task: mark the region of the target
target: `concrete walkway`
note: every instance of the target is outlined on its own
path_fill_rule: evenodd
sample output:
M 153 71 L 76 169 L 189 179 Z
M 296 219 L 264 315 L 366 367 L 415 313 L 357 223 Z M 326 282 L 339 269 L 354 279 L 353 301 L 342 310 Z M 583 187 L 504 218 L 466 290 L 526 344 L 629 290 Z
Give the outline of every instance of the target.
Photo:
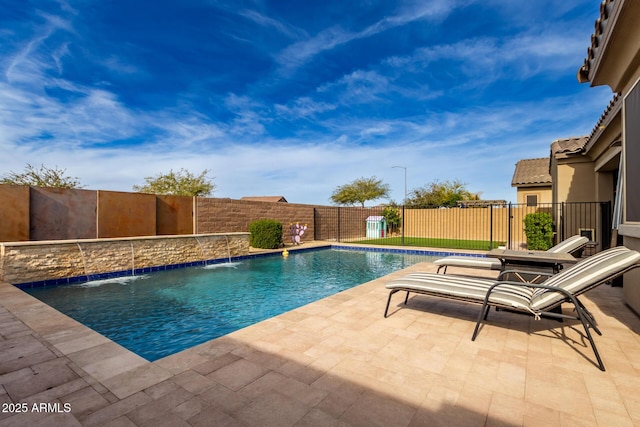
M 595 366 L 593 353 L 575 323 L 562 323 L 493 311 L 475 343 L 470 338 L 480 306 L 421 296 L 411 297 L 409 307 L 402 307 L 403 296 L 394 296 L 390 318 L 382 318 L 388 293 L 384 288 L 385 281 L 405 271 L 354 288 L 182 352 L 150 363 L 8 284 L 0 282 L 0 426 L 8 426 L 308 426 L 591 426 L 640 426 L 640 319 L 622 303 L 621 288 L 602 286 L 584 296 L 584 303 L 597 319 L 604 335 L 594 337 L 608 371 L 602 372 Z M 408 270 L 435 271 L 433 264 L 421 263 Z M 473 272 L 467 269 L 458 272 L 492 275 L 483 271 Z

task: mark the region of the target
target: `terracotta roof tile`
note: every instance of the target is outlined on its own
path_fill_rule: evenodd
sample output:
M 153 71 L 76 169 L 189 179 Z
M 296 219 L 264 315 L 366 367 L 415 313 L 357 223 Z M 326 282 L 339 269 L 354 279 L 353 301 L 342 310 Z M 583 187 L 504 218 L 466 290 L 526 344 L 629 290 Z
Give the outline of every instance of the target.
M 603 35 L 609 23 L 608 20 L 612 10 L 616 2 L 620 2 L 622 0 L 603 0 L 600 5 L 600 17 L 595 22 L 594 32 L 591 37 L 591 44 L 587 51 L 587 56 L 585 59 L 583 64 L 578 71 L 578 81 L 582 83 L 590 81 L 590 76 L 591 66 L 597 55 L 602 41 Z
M 552 142 L 551 147 L 551 155 L 557 158 L 566 158 L 572 154 L 577 154 L 582 152 L 588 139 L 585 135 L 580 137 L 575 137 L 564 139 L 560 139 Z
M 517 162 L 511 185 L 514 186 L 535 186 L 552 185 L 552 179 L 549 170 L 549 158 L 537 158 L 535 159 L 525 159 Z
M 622 97 L 616 93 L 604 111 L 596 124 L 592 130 L 585 145 L 585 147 L 589 146 L 596 138 L 601 130 L 605 128 L 609 122 L 618 112 L 621 108 L 622 104 Z

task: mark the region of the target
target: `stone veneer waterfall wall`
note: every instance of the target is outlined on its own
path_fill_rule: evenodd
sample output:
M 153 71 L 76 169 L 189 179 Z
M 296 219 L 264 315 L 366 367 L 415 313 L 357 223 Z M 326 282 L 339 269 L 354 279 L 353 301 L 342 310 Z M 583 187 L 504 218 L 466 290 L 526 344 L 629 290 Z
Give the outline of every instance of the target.
M 37 241 L 0 243 L 0 280 L 13 284 L 59 281 L 64 282 L 72 278 L 92 278 L 110 273 L 114 275 L 147 271 L 163 266 L 187 265 L 239 256 L 247 255 L 249 251 L 249 232 L 209 234 L 93 239 L 54 241 Z

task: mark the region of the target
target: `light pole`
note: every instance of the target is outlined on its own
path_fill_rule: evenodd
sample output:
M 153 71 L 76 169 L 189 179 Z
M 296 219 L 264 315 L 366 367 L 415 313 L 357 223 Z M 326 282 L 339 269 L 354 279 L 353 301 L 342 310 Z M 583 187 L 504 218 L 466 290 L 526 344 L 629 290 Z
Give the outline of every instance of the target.
M 394 166 L 391 168 L 399 168 L 404 169 L 404 192 L 403 207 L 406 203 L 407 195 L 407 167 L 401 166 Z

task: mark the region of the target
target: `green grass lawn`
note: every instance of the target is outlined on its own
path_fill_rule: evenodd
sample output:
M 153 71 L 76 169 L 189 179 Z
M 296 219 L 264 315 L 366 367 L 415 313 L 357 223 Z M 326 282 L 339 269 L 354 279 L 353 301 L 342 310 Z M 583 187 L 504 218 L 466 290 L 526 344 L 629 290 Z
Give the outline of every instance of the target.
M 489 250 L 505 244 L 505 242 L 495 242 L 491 245 L 489 241 L 475 240 L 438 239 L 436 238 L 426 238 L 404 237 L 404 246 L 416 246 L 440 248 L 460 249 Z M 370 239 L 358 241 L 356 243 L 380 245 L 395 245 L 399 246 L 403 244 L 401 237 L 390 237 L 388 238 Z

